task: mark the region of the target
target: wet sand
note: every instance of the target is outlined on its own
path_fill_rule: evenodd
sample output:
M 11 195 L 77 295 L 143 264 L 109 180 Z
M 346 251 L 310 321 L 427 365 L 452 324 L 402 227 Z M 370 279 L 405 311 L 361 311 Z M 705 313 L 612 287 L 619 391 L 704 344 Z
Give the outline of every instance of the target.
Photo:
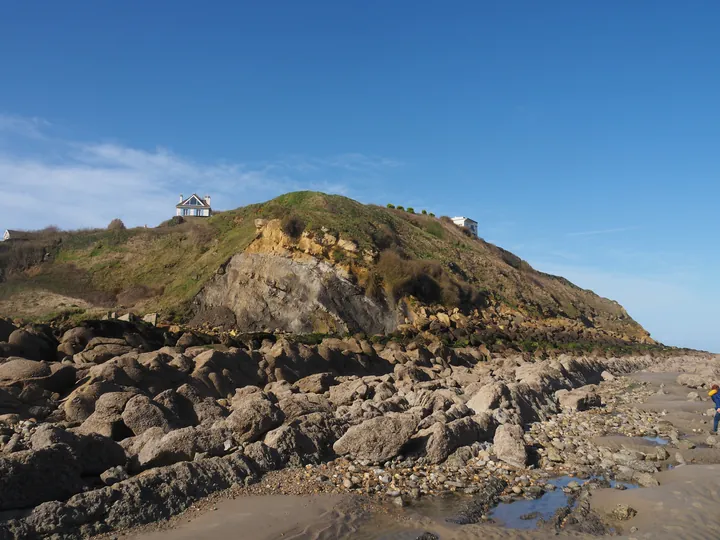
M 347 497 L 332 495 L 319 495 L 314 497 L 282 495 L 272 496 L 249 496 L 220 502 L 207 511 L 189 520 L 180 516 L 167 524 L 172 528 L 151 532 L 142 532 L 128 537 L 134 540 L 157 540 L 248 539 L 257 540 L 315 538 L 335 538 L 340 537 L 352 529 L 354 520 L 349 513 L 338 510 Z

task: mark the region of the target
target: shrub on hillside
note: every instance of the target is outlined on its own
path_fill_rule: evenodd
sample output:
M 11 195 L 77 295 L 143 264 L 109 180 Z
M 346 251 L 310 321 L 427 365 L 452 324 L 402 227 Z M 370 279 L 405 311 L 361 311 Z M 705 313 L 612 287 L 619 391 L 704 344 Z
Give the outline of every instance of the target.
M 454 223 L 453 222 L 452 219 L 448 216 L 441 216 L 439 219 L 444 222 L 450 224 Z
M 407 210 L 408 213 L 414 214 L 415 212 L 413 207 L 408 207 Z
M 395 209 L 395 205 L 391 203 L 388 203 L 387 206 L 388 209 Z
M 281 221 L 281 227 L 284 233 L 293 238 L 299 238 L 305 229 L 306 225 L 301 218 L 294 214 L 286 214 Z
M 424 215 L 427 215 L 427 210 L 423 209 L 421 213 Z
M 109 224 L 107 228 L 109 230 L 125 230 L 126 228 L 125 223 L 124 225 L 123 221 L 118 218 L 112 220 Z
M 404 211 L 404 207 L 402 205 L 398 205 L 396 208 L 399 210 L 400 210 Z
M 431 212 L 429 214 L 430 217 L 435 217 L 435 214 Z
M 413 296 L 421 301 L 429 304 L 440 303 L 447 306 L 478 305 L 484 302 L 483 295 L 474 289 L 468 284 L 454 279 L 438 261 L 405 259 L 397 251 L 387 250 L 382 252 L 376 268 L 378 275 L 382 277 L 388 296 L 396 301 L 406 296 Z

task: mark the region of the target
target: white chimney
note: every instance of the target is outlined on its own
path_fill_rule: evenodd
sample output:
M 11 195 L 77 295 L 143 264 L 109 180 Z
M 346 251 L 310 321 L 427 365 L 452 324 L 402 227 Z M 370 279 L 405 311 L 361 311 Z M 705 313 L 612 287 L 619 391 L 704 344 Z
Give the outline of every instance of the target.
M 209 206 L 211 206 L 211 197 L 209 195 L 205 195 L 204 197 L 205 203 Z
M 182 203 L 184 199 L 182 194 L 180 194 L 179 204 L 180 203 Z

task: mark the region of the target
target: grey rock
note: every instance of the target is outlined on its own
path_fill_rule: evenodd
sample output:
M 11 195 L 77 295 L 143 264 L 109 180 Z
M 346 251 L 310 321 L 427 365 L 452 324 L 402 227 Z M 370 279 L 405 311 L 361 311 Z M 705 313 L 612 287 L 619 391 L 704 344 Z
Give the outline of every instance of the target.
M 505 424 L 497 428 L 493 442 L 495 455 L 501 460 L 515 467 L 522 468 L 526 466 L 528 457 L 526 448 L 523 437 L 523 431 L 521 427 L 517 425 Z
M 134 435 L 139 435 L 151 427 L 159 427 L 167 432 L 171 429 L 172 422 L 164 410 L 156 403 L 146 396 L 142 395 L 136 395 L 128 400 L 121 415 L 122 420 L 127 427 L 132 431 Z
M 418 425 L 418 417 L 409 413 L 391 413 L 384 416 L 371 419 L 350 428 L 333 446 L 334 451 L 339 455 L 350 455 L 359 460 L 365 459 L 376 462 L 384 461 L 396 456 L 409 440 Z
M 81 479 L 81 467 L 69 447 L 62 444 L 57 444 L 36 451 L 32 450 L 17 452 L 0 458 L 0 511 L 31 507 L 48 500 L 64 499 L 83 490 L 84 484 Z
M 77 494 L 65 502 L 54 501 L 39 505 L 28 517 L 0 524 L 0 539 L 9 536 L 32 538 L 41 537 L 86 537 L 115 530 L 128 529 L 138 525 L 168 518 L 185 510 L 196 501 L 213 493 L 256 478 L 246 458 L 238 453 L 222 458 L 211 458 L 196 462 L 179 463 L 172 466 L 155 469 L 116 485 Z
M 107 469 L 119 465 L 123 465 L 126 461 L 125 451 L 118 443 L 109 438 L 94 433 L 87 435 L 80 435 L 48 424 L 39 426 L 31 436 L 30 441 L 32 449 L 36 451 L 59 444 L 63 444 L 70 448 L 81 469 L 82 475 L 95 475 L 100 474 Z
M 109 469 L 101 473 L 100 477 L 104 484 L 110 486 L 122 481 L 129 479 L 129 475 L 124 468 L 120 466 L 116 466 Z
M 262 392 L 259 392 L 233 399 L 233 405 L 234 411 L 225 419 L 218 422 L 215 426 L 227 428 L 233 432 L 237 441 L 242 442 L 254 442 L 260 438 L 269 431 L 282 424 L 284 417 L 283 411 Z

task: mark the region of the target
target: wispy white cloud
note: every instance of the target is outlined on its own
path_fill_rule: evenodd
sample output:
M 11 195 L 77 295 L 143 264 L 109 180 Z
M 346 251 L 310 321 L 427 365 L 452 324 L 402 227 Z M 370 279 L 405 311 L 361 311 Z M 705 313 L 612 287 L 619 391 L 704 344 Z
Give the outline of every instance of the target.
M 634 227 L 625 227 L 605 229 L 586 231 L 576 232 L 572 232 L 566 233 L 566 236 L 571 237 L 592 236 L 596 235 L 613 234 L 632 231 L 640 229 L 641 228 L 636 226 Z
M 104 226 L 113 218 L 120 217 L 129 225 L 153 225 L 173 215 L 178 194 L 199 191 L 212 193 L 214 205 L 220 208 L 231 208 L 271 197 L 287 191 L 310 189 L 342 194 L 352 194 L 355 185 L 361 187 L 363 179 L 375 177 L 383 170 L 400 165 L 393 160 L 354 153 L 319 158 L 298 156 L 260 163 L 202 163 L 162 147 L 150 151 L 116 143 L 55 139 L 46 132 L 50 124 L 40 119 L 27 119 L 0 115 L 0 190 L 4 195 L 5 207 L 0 225 L 9 228 L 40 228 L 52 223 L 65 228 Z
M 44 132 L 51 124 L 46 120 L 39 118 L 28 118 L 12 115 L 0 113 L 0 134 L 12 134 L 30 138 L 44 138 Z

